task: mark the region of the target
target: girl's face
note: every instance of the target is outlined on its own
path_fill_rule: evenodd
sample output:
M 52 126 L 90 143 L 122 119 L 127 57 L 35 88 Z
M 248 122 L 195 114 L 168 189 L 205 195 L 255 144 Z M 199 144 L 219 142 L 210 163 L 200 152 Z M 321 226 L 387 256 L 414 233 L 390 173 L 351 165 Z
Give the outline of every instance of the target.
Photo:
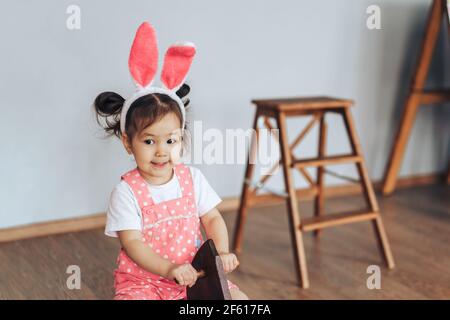
M 177 116 L 172 112 L 167 114 L 157 122 L 154 123 L 135 135 L 132 140 L 130 145 L 128 138 L 125 133 L 121 139 L 128 153 L 133 154 L 140 172 L 144 179 L 153 184 L 163 184 L 167 182 L 171 179 L 174 167 L 177 163 L 181 156 L 181 123 Z

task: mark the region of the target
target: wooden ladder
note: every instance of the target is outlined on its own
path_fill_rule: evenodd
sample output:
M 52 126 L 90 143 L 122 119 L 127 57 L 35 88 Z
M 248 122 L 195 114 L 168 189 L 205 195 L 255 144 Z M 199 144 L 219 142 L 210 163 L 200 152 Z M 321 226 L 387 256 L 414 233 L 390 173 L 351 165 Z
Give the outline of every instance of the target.
M 423 40 L 418 61 L 410 87 L 409 93 L 404 105 L 401 120 L 384 174 L 382 191 L 384 195 L 390 195 L 395 189 L 398 172 L 400 168 L 408 140 L 418 109 L 419 105 L 436 104 L 446 102 L 450 102 L 450 89 L 436 89 L 432 90 L 424 88 L 425 83 L 432 57 L 433 51 L 436 45 L 443 16 L 448 16 L 446 2 L 445 0 L 434 0 L 429 14 L 425 36 Z M 446 178 L 447 183 L 450 183 L 450 162 Z M 447 25 L 450 33 L 450 26 L 448 17 L 446 17 Z
M 233 242 L 233 250 L 239 254 L 242 248 L 243 232 L 248 207 L 258 203 L 257 191 L 261 189 L 280 164 L 283 170 L 285 192 L 278 192 L 275 196 L 285 198 L 287 206 L 291 239 L 297 279 L 300 286 L 304 288 L 309 288 L 309 282 L 303 240 L 303 232 L 312 231 L 317 237 L 321 229 L 355 222 L 368 221 L 372 222 L 382 255 L 389 268 L 394 268 L 394 261 L 380 214 L 378 205 L 365 163 L 361 148 L 350 111 L 353 101 L 327 97 L 305 97 L 297 98 L 258 100 L 251 101 L 257 106 L 253 126 L 255 134 L 252 140 L 247 163 Z M 325 167 L 329 165 L 346 163 L 355 164 L 360 178 L 357 182 L 361 184 L 367 205 L 366 209 L 359 211 L 324 215 L 324 174 L 329 172 Z M 263 117 L 265 127 L 270 130 L 274 129 L 269 119 L 275 119 L 279 132 L 277 138 L 280 145 L 281 157 L 278 163 L 257 183 L 252 183 L 255 162 L 250 160 L 255 159 L 260 131 L 258 125 L 259 117 Z M 352 149 L 351 153 L 327 157 L 325 153 L 326 145 L 327 125 L 324 117 L 329 112 L 342 115 Z M 299 189 L 295 189 L 291 173 L 292 169 L 298 170 L 311 186 L 307 192 L 315 198 L 314 216 L 310 218 L 300 219 L 297 196 L 306 191 Z M 298 159 L 294 157 L 293 150 L 303 139 L 317 122 L 319 126 L 319 148 L 318 157 L 307 159 Z M 289 146 L 286 123 L 286 118 L 293 116 L 313 116 L 311 120 Z M 316 182 L 305 169 L 307 167 L 316 167 L 318 171 Z

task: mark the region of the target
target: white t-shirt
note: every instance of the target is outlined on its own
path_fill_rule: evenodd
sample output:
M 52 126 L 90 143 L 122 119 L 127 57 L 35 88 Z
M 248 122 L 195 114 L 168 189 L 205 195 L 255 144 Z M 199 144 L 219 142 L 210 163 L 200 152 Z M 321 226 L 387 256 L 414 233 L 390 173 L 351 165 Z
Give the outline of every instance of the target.
M 141 230 L 142 226 L 141 217 L 142 217 L 140 208 L 131 188 L 125 180 L 121 180 L 112 191 L 107 211 L 107 220 L 105 230 L 105 234 L 112 237 L 117 237 L 117 231 L 126 230 Z M 194 167 L 187 166 L 190 170 L 193 184 L 195 199 L 199 217 L 210 211 L 222 201 L 210 185 L 200 170 Z M 172 179 L 166 183 L 161 185 L 152 185 L 147 183 L 153 202 L 157 204 L 161 202 L 183 197 L 176 173 L 173 175 Z

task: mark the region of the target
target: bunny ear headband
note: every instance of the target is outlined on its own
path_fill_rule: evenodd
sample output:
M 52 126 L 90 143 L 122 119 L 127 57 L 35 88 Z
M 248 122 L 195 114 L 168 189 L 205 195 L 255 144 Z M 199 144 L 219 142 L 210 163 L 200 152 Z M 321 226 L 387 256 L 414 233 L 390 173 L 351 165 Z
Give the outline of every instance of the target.
M 181 99 L 176 95 L 176 91 L 182 86 L 189 70 L 196 51 L 194 44 L 188 42 L 180 43 L 176 43 L 168 48 L 165 54 L 161 77 L 162 87 L 151 86 L 158 68 L 158 51 L 155 31 L 149 23 L 145 22 L 138 27 L 131 49 L 128 63 L 130 72 L 137 89 L 135 93 L 129 98 L 125 102 L 121 112 L 120 123 L 121 133 L 125 132 L 126 115 L 132 103 L 142 96 L 153 93 L 159 93 L 167 95 L 177 102 L 182 115 L 182 131 L 184 131 L 185 121 L 185 108 Z

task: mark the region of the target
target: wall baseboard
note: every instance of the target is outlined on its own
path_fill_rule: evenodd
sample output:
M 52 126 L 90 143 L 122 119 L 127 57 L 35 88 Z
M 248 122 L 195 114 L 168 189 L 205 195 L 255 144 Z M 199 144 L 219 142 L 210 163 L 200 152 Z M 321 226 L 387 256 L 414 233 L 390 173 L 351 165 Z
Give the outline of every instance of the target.
M 0 229 L 0 243 L 5 242 L 37 237 L 46 236 L 64 233 L 75 232 L 104 227 L 106 223 L 106 213 L 100 213 L 91 215 L 61 220 L 39 223 L 3 229 Z
M 0 229 L 0 243 L 38 237 L 72 232 L 76 232 L 104 227 L 106 222 L 106 213 L 99 213 L 91 215 L 68 219 L 33 224 L 4 229 Z M 404 188 L 416 186 L 432 185 L 443 181 L 442 174 L 427 175 L 406 177 L 398 179 L 397 184 L 397 188 Z M 341 196 L 355 195 L 361 192 L 361 186 L 354 184 L 344 184 L 344 185 L 325 187 L 325 195 L 329 198 Z M 218 206 L 219 211 L 236 211 L 239 205 L 240 197 L 227 197 Z M 255 205 L 251 207 L 262 206 L 268 206 L 283 203 L 284 199 L 268 194 L 263 194 L 256 197 L 264 199 L 263 204 Z M 307 200 L 312 199 L 311 193 L 308 188 L 298 190 L 299 200 Z M 374 188 L 378 193 L 381 189 L 381 182 L 374 182 Z

